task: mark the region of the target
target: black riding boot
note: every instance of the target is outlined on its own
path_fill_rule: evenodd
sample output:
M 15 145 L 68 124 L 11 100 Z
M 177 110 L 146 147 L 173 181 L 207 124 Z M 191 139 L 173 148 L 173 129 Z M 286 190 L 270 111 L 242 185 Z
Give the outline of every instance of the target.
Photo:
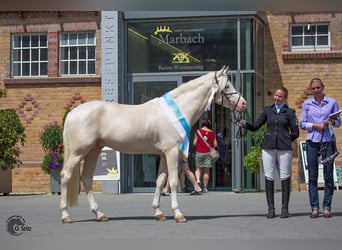
M 290 195 L 290 178 L 281 181 L 282 191 L 282 205 L 280 218 L 288 218 L 289 216 L 288 207 Z
M 267 198 L 268 209 L 267 218 L 275 218 L 274 198 L 274 181 L 267 180 L 265 177 L 266 198 Z

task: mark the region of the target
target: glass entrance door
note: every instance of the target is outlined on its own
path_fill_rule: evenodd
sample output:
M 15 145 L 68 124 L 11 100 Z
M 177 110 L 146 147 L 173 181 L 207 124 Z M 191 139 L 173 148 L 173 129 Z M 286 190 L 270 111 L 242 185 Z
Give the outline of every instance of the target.
M 220 105 L 215 104 L 215 130 L 217 138 L 218 147 L 217 148 L 219 152 L 220 156 L 219 160 L 216 163 L 215 168 L 213 172 L 213 177 L 216 191 L 231 191 L 232 189 L 232 141 L 231 118 L 231 112 L 229 109 L 225 108 Z
M 175 88 L 181 84 L 180 78 L 177 76 L 140 76 L 138 77 L 134 76 L 131 81 L 132 85 L 132 104 L 140 104 L 157 97 L 161 96 L 165 93 Z M 133 192 L 154 192 L 156 185 L 156 180 L 158 172 L 160 157 L 156 155 L 148 154 L 143 154 L 141 155 L 132 155 L 133 171 L 132 181 L 133 185 Z

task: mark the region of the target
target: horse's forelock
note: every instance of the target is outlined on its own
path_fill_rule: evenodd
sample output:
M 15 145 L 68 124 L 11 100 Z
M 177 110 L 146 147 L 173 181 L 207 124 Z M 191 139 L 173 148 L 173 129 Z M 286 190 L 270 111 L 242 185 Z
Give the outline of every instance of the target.
M 222 75 L 222 76 L 218 78 L 219 92 L 224 91 L 226 87 L 227 88 L 229 89 L 229 92 L 231 92 L 235 90 L 234 86 L 233 85 L 226 74 Z

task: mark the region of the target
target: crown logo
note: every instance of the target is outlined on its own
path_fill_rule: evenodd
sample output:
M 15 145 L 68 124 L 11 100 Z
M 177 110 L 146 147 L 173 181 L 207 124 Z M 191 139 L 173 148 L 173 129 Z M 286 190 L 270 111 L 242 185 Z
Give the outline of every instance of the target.
M 169 26 L 165 26 L 164 24 L 164 26 L 160 25 L 161 26 L 157 26 L 154 32 L 155 37 L 158 33 L 172 33 L 172 31 Z

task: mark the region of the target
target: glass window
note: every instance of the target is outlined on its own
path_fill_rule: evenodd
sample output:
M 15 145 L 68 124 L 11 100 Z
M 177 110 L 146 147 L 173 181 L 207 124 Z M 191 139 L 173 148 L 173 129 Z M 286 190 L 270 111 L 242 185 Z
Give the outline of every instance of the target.
M 128 23 L 128 47 L 127 51 L 128 57 L 128 73 L 154 72 L 193 71 L 206 71 L 215 70 L 223 65 L 228 65 L 233 70 L 237 68 L 237 19 L 219 20 L 204 20 L 182 21 L 163 21 L 142 23 L 140 22 L 135 22 Z
M 240 26 L 240 41 L 241 39 L 240 46 L 241 69 L 244 70 L 250 70 L 254 69 L 254 64 L 253 60 L 254 56 L 254 51 L 253 44 L 254 46 L 253 27 L 253 20 L 251 19 L 241 19 Z
M 67 75 L 95 75 L 95 63 L 96 59 L 95 54 L 96 45 L 95 34 L 94 32 L 90 32 L 86 33 L 64 33 L 60 35 L 60 75 L 64 76 Z
M 11 52 L 11 73 L 12 77 L 20 77 L 43 76 L 47 76 L 47 56 L 48 52 L 47 35 L 45 34 L 16 34 L 12 35 Z
M 330 33 L 329 24 L 301 24 L 299 25 L 298 24 L 290 26 L 290 45 L 291 51 L 307 51 L 326 50 L 330 50 Z

